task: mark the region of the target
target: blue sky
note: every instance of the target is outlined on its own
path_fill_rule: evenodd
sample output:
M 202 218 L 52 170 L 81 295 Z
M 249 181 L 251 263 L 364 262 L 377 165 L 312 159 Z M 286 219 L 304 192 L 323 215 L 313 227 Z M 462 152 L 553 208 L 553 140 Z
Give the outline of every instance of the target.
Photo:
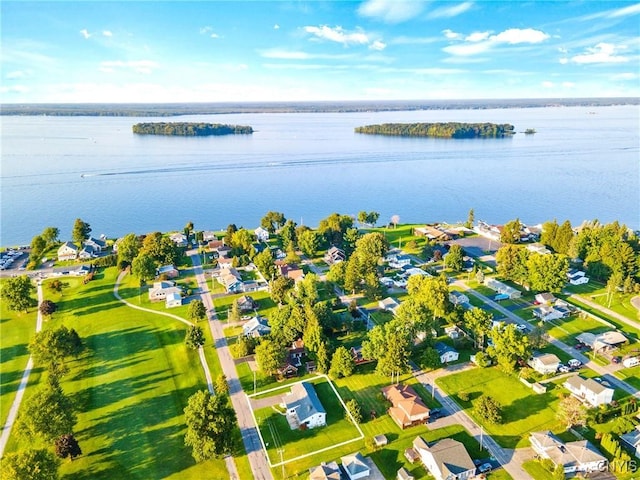
M 640 96 L 640 3 L 621 1 L 463 1 L 369 0 L 361 1 L 323 1 L 123 2 L 77 1 L 61 2 L 1 1 L 2 16 L 0 101 L 4 103 L 29 102 L 186 102 L 502 98 Z

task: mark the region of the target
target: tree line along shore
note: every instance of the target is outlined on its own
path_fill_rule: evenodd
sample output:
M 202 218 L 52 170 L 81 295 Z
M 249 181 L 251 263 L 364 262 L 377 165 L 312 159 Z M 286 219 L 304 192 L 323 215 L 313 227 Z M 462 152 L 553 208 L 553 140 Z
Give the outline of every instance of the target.
M 437 123 L 389 123 L 363 126 L 355 128 L 356 133 L 395 136 L 449 138 L 502 138 L 512 136 L 515 132 L 512 124 L 479 123 L 439 122 Z
M 252 134 L 253 130 L 251 126 L 221 124 L 185 122 L 154 122 L 150 123 L 138 123 L 132 126 L 133 133 L 138 134 L 163 135 L 186 136 L 215 136 L 235 134 Z

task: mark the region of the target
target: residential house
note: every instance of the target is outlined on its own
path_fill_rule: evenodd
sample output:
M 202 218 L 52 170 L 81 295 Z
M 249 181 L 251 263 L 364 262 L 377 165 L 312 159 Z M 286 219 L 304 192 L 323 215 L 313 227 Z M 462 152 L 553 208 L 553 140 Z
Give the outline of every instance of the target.
M 543 293 L 540 293 L 536 294 L 534 299 L 537 304 L 544 305 L 553 305 L 556 301 L 557 300 L 555 296 L 551 293 L 547 292 Z
M 640 425 L 636 425 L 635 429 L 627 433 L 619 436 L 623 440 L 632 450 L 637 458 L 640 458 Z
M 302 367 L 302 358 L 306 353 L 304 346 L 304 342 L 301 338 L 292 342 L 292 346 L 288 350 L 288 362 L 297 367 Z
M 551 254 L 551 251 L 543 245 L 539 243 L 532 243 L 534 244 L 530 244 L 525 248 L 531 252 L 536 253 L 542 255 L 547 255 Z
M 94 252 L 97 253 L 103 252 L 104 248 L 105 250 L 107 245 L 105 240 L 103 239 L 97 239 L 93 237 L 89 237 L 84 241 L 84 245 L 92 247 Z
M 562 466 L 565 474 L 581 472 L 591 472 L 606 471 L 607 465 L 607 459 L 589 442 L 585 440 L 564 443 L 557 437 L 549 431 L 543 431 L 541 432 L 532 432 L 529 437 L 533 450 L 540 456 L 551 460 L 557 466 Z
M 346 256 L 345 252 L 341 249 L 337 247 L 333 246 L 327 251 L 324 257 L 324 261 L 329 265 L 340 262 L 346 260 Z
M 258 316 L 252 318 L 245 323 L 242 328 L 243 332 L 243 336 L 248 337 L 253 337 L 255 338 L 270 334 L 271 333 L 271 329 L 266 318 Z
M 284 405 L 286 413 L 291 425 L 296 428 L 304 426 L 306 428 L 314 428 L 326 425 L 326 412 L 312 384 L 308 382 L 300 382 L 291 386 L 291 391 L 283 397 Z
M 392 407 L 388 408 L 388 413 L 401 429 L 413 426 L 427 423 L 428 421 L 430 410 L 411 386 L 399 384 L 388 386 L 381 390 L 385 398 L 392 403 Z
M 210 250 L 211 251 L 217 252 L 217 249 L 224 246 L 224 240 L 220 240 L 215 238 L 207 242 L 207 246 Z
M 218 259 L 225 258 L 229 258 L 232 250 L 231 248 L 223 244 L 221 244 L 221 245 L 215 248 L 215 254 L 217 254 Z
M 404 467 L 401 467 L 397 472 L 396 480 L 414 480 L 414 477 L 411 475 L 409 473 Z
M 166 295 L 165 306 L 167 308 L 172 308 L 177 307 L 182 305 L 182 298 L 181 293 L 177 292 L 170 292 L 170 293 Z
M 177 247 L 187 247 L 188 245 L 188 238 L 184 233 L 180 232 L 175 232 L 177 233 L 172 233 L 169 237 L 171 241 L 175 243 Z
M 264 242 L 268 241 L 270 235 L 268 231 L 262 227 L 259 227 L 254 230 L 254 233 L 256 237 L 259 242 Z
M 358 453 L 341 457 L 342 466 L 347 475 L 350 480 L 356 480 L 369 477 L 371 470 L 364 457 L 358 452 Z
M 561 307 L 554 307 L 547 305 L 542 305 L 532 310 L 533 315 L 543 321 L 551 321 L 559 319 L 568 317 L 570 315 L 570 311 L 568 309 Z
M 484 285 L 501 294 L 507 295 L 509 299 L 516 299 L 521 297 L 521 293 L 520 291 L 501 282 L 491 277 L 485 277 Z
M 225 257 L 219 257 L 217 260 L 217 264 L 218 268 L 223 269 L 227 269 L 232 268 L 233 264 L 233 258 Z
M 287 263 L 282 260 L 277 260 L 275 263 L 278 273 L 282 276 L 286 278 L 292 279 L 296 284 L 304 278 L 304 272 L 299 266 L 295 264 L 291 264 Z
M 57 252 L 58 261 L 75 260 L 78 256 L 79 250 L 77 246 L 71 242 L 64 242 L 59 248 Z
M 567 379 L 563 385 L 573 395 L 577 398 L 593 407 L 609 404 L 613 399 L 614 389 L 605 386 L 591 378 L 586 378 L 579 376 L 574 376 Z
M 454 305 L 464 305 L 469 303 L 469 299 L 468 296 L 463 293 L 459 291 L 453 291 L 449 292 L 449 298 L 450 302 Z
M 543 375 L 552 374 L 556 373 L 558 369 L 560 364 L 560 359 L 556 355 L 551 353 L 535 355 L 527 362 L 534 370 Z
M 150 301 L 166 301 L 167 297 L 168 296 L 175 293 L 181 294 L 182 292 L 180 288 L 176 286 L 174 282 L 170 281 L 160 281 L 158 282 L 154 282 L 153 286 L 149 289 L 148 293 L 148 297 Z
M 258 308 L 258 304 L 251 296 L 247 295 L 243 295 L 236 300 L 237 305 L 240 312 L 243 313 L 253 311 Z
M 397 300 L 391 297 L 388 297 L 383 299 L 378 302 L 378 307 L 382 310 L 384 310 L 392 313 L 395 314 L 400 304 Z
M 218 241 L 217 237 L 216 233 L 213 231 L 203 231 L 203 241 L 206 242 Z
M 440 361 L 444 364 L 457 361 L 459 358 L 459 353 L 452 347 L 442 342 L 437 342 L 434 346 L 440 356 Z
M 341 480 L 341 475 L 340 468 L 336 461 L 332 461 L 334 462 L 326 463 L 322 462 L 319 466 L 314 467 L 309 470 L 309 480 Z
M 582 333 L 576 336 L 577 340 L 591 347 L 594 352 L 605 351 L 609 351 L 628 341 L 622 333 L 615 331 L 609 331 L 598 335 L 587 332 Z
M 370 363 L 376 360 L 372 359 L 368 359 L 363 356 L 362 351 L 362 347 L 361 345 L 359 346 L 355 346 L 350 348 L 350 352 L 354 361 L 355 364 L 358 365 L 369 363 Z
M 297 375 L 298 371 L 297 367 L 288 362 L 287 361 L 276 370 L 277 375 L 280 379 L 287 378 L 291 378 Z
M 415 267 L 411 267 L 413 268 L 406 269 L 405 272 L 406 277 L 408 278 L 414 275 L 417 275 L 430 277 L 431 275 L 423 269 Z
M 450 325 L 444 327 L 444 331 L 447 336 L 452 339 L 458 339 L 460 336 L 462 332 L 456 325 Z
M 156 270 L 156 275 L 159 276 L 164 276 L 167 278 L 176 278 L 179 276 L 179 272 L 177 268 L 176 269 L 174 265 L 171 264 L 162 266 Z
M 234 268 L 230 267 L 222 270 L 222 271 L 218 278 L 218 282 L 224 286 L 227 293 L 236 293 L 242 291 L 243 283 L 240 273 Z
M 446 438 L 436 442 L 430 446 L 421 437 L 417 437 L 413 443 L 413 448 L 419 455 L 422 462 L 426 468 L 436 480 L 467 480 L 475 477 L 476 467 L 464 445 L 460 442 L 450 438 Z
M 388 264 L 390 267 L 400 269 L 404 267 L 413 264 L 410 256 L 402 254 L 393 254 L 388 256 Z
M 85 260 L 89 260 L 94 258 L 97 256 L 96 252 L 92 246 L 90 245 L 84 245 L 83 247 L 78 254 L 78 259 Z
M 452 240 L 452 236 L 445 232 L 445 231 L 430 225 L 426 225 L 423 227 L 418 227 L 414 228 L 414 235 L 419 236 L 424 236 L 431 240 L 443 241 L 447 241 Z

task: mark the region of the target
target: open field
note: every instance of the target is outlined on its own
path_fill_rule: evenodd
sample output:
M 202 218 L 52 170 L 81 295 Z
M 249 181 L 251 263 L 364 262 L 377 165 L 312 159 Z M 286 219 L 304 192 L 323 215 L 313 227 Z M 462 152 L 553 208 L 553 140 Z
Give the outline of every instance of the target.
M 7 307 L 6 302 L 0 300 L 0 330 L 2 334 L 0 353 L 0 425 L 4 425 L 29 358 L 28 344 L 35 332 L 36 327 L 37 307 L 31 308 L 28 313 L 11 311 Z M 35 375 L 35 369 L 31 375 Z
M 197 390 L 207 388 L 197 354 L 184 346 L 185 325 L 171 319 L 132 309 L 117 301 L 112 294 L 117 271 L 109 268 L 86 285 L 69 281 L 69 286 L 59 294 L 46 293 L 49 298 L 58 304 L 59 310 L 44 328 L 55 328 L 62 324 L 77 330 L 87 347 L 86 352 L 77 359 L 69 362 L 70 372 L 62 379 L 61 387 L 77 406 L 78 420 L 75 432 L 84 454 L 73 462 L 63 462 L 60 473 L 71 479 L 121 478 L 127 476 L 134 478 L 199 478 L 210 475 L 224 479 L 227 475 L 223 460 L 214 460 L 196 465 L 184 443 L 183 409 L 189 396 Z M 12 434 L 7 451 L 15 450 L 31 443 Z M 34 392 L 36 385 L 28 387 L 27 396 Z
M 480 424 L 484 426 L 487 432 L 502 446 L 506 448 L 512 448 L 528 446 L 527 433 L 538 430 L 558 430 L 561 426 L 556 419 L 556 411 L 559 401 L 556 390 L 552 389 L 543 395 L 537 395 L 513 377 L 508 376 L 496 368 L 492 367 L 483 369 L 476 368 L 438 379 L 437 383 L 444 390 L 453 396 L 463 391 L 469 395 L 469 401 L 463 401 L 456 397 L 457 403 Z M 484 394 L 489 394 L 503 406 L 503 424 L 490 424 L 477 418 L 472 409 L 472 402 Z

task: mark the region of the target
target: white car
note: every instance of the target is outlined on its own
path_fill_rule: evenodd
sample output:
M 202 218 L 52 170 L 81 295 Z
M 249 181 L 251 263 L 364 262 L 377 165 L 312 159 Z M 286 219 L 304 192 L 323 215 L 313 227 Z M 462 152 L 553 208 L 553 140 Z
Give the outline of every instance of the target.
M 564 365 L 561 364 L 558 369 L 559 372 L 562 373 L 569 373 L 571 370 L 568 366 Z
M 574 369 L 577 368 L 579 368 L 582 364 L 579 360 L 575 359 L 572 359 L 568 361 L 568 366 Z

